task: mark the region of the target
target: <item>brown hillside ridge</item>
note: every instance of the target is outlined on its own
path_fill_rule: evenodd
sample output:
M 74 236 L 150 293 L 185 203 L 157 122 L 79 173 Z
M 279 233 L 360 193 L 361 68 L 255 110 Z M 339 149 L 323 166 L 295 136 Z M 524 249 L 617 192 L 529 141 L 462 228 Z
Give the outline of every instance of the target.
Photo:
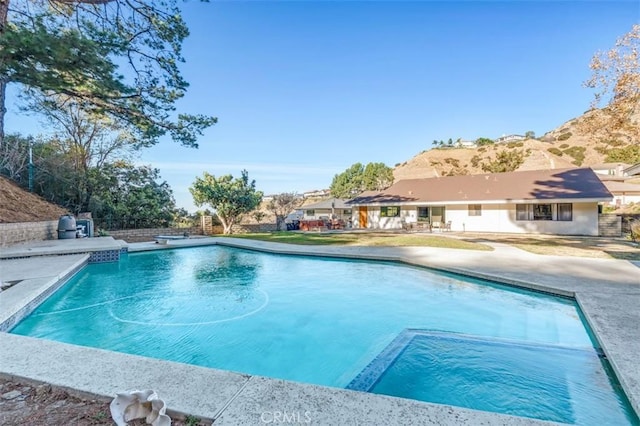
M 68 213 L 66 209 L 46 201 L 40 197 L 29 192 L 23 189 L 8 179 L 0 176 L 0 223 L 34 222 L 39 221 L 57 220 L 60 216 Z
M 405 179 L 438 177 L 448 175 L 477 174 L 486 173 L 481 169 L 482 163 L 493 160 L 500 151 L 507 150 L 522 150 L 525 154 L 524 162 L 516 171 L 555 169 L 582 167 L 605 163 L 607 149 L 613 147 L 605 143 L 600 136 L 587 133 L 582 128 L 583 121 L 590 111 L 584 115 L 568 121 L 557 128 L 536 139 L 528 139 L 520 142 L 495 144 L 482 147 L 470 148 L 449 148 L 431 149 L 422 152 L 411 159 L 395 167 L 394 176 L 396 181 Z M 477 164 L 473 166 L 474 158 Z M 620 144 L 624 143 L 621 138 Z

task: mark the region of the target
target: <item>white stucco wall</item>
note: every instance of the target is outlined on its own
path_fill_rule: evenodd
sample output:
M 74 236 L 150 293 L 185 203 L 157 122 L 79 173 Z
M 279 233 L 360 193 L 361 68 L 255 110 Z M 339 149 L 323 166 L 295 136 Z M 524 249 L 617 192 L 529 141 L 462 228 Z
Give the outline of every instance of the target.
M 640 203 L 640 194 L 633 194 L 629 195 L 625 194 L 613 194 L 614 198 L 610 205 L 620 205 L 624 206 L 629 204 L 632 203 Z
M 365 228 L 370 229 L 401 229 L 402 227 L 401 221 L 402 211 L 400 217 L 380 217 L 380 206 L 369 206 L 367 210 L 367 223 Z M 352 210 L 352 219 L 354 228 L 363 228 L 362 224 L 359 223 L 359 208 L 355 206 Z
M 468 216 L 468 205 L 446 205 L 446 220 L 451 222 L 452 231 L 463 231 L 521 233 L 533 233 L 567 235 L 598 235 L 598 212 L 597 203 L 573 203 L 573 221 L 522 221 L 516 220 L 516 207 L 512 204 L 496 204 L 482 205 L 482 216 Z
M 598 235 L 598 208 L 596 202 L 590 203 L 573 203 L 573 221 L 517 221 L 515 204 L 483 204 L 481 216 L 468 216 L 468 205 L 446 205 L 444 221 L 451 221 L 451 231 L 522 233 L 534 233 L 564 235 Z M 402 218 L 407 222 L 417 222 L 417 206 L 402 206 L 400 217 L 389 218 L 380 216 L 380 207 L 368 206 L 368 229 L 402 229 Z M 354 223 L 357 227 L 358 209 L 354 207 L 353 214 Z

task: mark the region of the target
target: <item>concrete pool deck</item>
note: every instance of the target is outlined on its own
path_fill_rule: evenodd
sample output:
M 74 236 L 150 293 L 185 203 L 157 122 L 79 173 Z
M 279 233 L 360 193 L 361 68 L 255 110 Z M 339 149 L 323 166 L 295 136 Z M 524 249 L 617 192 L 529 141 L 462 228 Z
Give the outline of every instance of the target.
M 119 391 L 141 388 L 155 388 L 172 411 L 215 420 L 215 424 L 258 424 L 272 422 L 274 413 L 285 413 L 303 423 L 309 418 L 312 424 L 544 424 L 535 420 L 332 388 L 317 386 L 174 363 L 0 332 L 0 375 L 50 383 L 107 399 Z M 419 247 L 301 246 L 224 237 L 176 240 L 164 245 L 149 243 L 128 244 L 129 252 L 217 244 L 278 253 L 390 260 L 455 272 L 562 295 L 575 297 L 623 387 L 636 413 L 640 412 L 640 307 L 640 267 L 628 261 L 535 255 L 506 245 L 494 244 L 493 252 Z M 0 322 L 4 321 L 10 312 L 17 312 L 27 300 L 39 291 L 36 287 L 59 280 L 87 259 L 81 253 L 121 244 L 109 238 L 93 238 L 77 249 L 67 240 L 41 242 L 0 250 L 0 279 L 5 282 L 22 281 L 0 294 Z M 58 244 L 67 256 L 43 257 L 55 254 Z

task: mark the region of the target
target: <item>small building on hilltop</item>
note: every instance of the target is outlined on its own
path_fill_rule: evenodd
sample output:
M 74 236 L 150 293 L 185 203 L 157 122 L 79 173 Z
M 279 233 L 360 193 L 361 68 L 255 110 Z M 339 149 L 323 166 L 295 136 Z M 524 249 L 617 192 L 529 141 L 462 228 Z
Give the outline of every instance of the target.
M 496 143 L 505 143 L 521 141 L 526 139 L 527 138 L 523 135 L 512 134 L 508 135 L 504 135 L 500 137 L 495 140 Z

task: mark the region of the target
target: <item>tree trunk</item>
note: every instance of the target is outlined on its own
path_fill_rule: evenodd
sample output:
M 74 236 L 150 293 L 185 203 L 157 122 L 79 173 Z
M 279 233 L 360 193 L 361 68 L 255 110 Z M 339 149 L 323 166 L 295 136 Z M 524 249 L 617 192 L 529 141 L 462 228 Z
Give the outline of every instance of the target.
M 224 235 L 228 235 L 232 234 L 232 232 L 233 220 L 218 215 L 218 217 L 220 221 L 223 226 L 223 233 Z
M 7 82 L 4 76 L 0 76 L 0 147 L 4 142 L 4 121 L 6 109 L 5 102 L 5 98 L 6 86 Z M 0 35 L 4 33 L 6 25 L 8 21 L 8 16 L 9 0 L 0 0 Z
M 4 78 L 0 76 L 0 147 L 4 142 L 4 121 L 6 109 L 5 104 L 5 98 L 6 82 Z

